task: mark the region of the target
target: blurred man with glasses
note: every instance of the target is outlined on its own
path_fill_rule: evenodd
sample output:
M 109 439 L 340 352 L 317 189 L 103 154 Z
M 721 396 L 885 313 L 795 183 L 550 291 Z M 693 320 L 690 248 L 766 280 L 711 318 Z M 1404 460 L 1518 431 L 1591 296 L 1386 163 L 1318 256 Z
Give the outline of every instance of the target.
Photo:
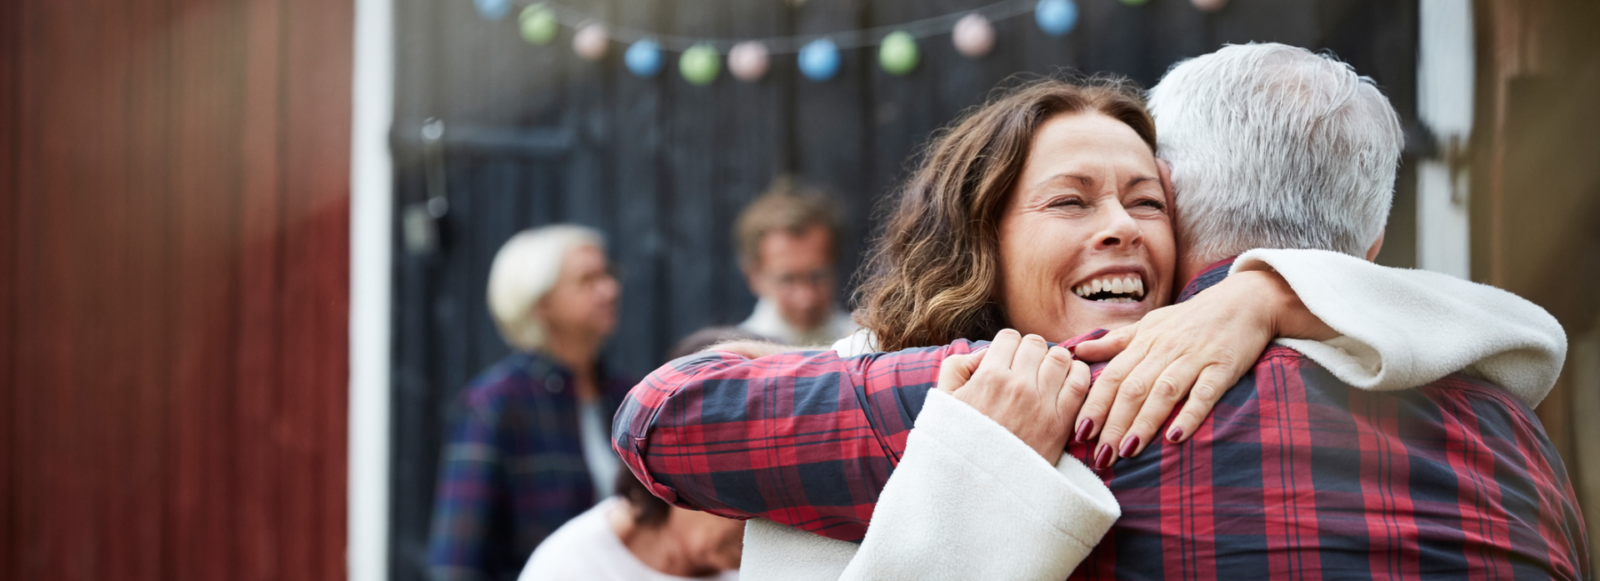
M 838 280 L 835 268 L 840 227 L 837 207 L 827 196 L 815 189 L 803 187 L 790 177 L 779 177 L 768 190 L 741 213 L 735 227 L 741 266 L 750 289 L 759 298 L 754 313 L 738 326 L 743 330 L 794 345 L 827 345 L 857 330 L 847 313 L 836 307 L 835 294 Z

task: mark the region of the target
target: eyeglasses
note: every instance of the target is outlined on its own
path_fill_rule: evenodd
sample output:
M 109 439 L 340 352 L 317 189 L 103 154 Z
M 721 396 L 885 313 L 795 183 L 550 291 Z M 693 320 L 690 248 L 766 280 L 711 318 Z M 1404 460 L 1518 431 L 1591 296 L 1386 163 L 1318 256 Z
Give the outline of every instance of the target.
M 831 285 L 834 281 L 834 273 L 832 269 L 826 268 L 820 268 L 805 272 L 775 273 L 766 276 L 770 283 L 774 284 L 781 290 L 789 290 L 803 288 L 810 288 L 815 289 Z

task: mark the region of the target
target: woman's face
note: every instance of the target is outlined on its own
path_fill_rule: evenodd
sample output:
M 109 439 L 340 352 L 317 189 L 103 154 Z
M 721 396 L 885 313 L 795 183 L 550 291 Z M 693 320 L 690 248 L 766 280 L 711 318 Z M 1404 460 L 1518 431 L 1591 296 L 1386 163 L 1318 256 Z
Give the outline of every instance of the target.
M 1138 321 L 1146 313 L 1165 304 L 1170 293 L 1175 257 L 1174 236 L 1156 162 L 1149 148 L 1129 126 L 1101 113 L 1061 114 L 1046 121 L 1036 133 L 1024 168 L 999 222 L 1001 279 L 1000 304 L 1018 332 L 1038 334 L 1050 341 L 1062 341 L 1097 328 L 1111 329 Z

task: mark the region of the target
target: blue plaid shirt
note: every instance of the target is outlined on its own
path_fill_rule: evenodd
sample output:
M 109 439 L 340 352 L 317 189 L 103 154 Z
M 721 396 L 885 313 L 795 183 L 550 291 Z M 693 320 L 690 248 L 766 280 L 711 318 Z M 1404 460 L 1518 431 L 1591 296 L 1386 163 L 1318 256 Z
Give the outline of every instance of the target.
M 516 352 L 487 369 L 468 385 L 451 411 L 449 438 L 442 455 L 430 540 L 429 565 L 435 580 L 485 580 L 516 579 L 535 547 L 555 529 L 595 504 L 594 488 L 582 450 L 573 374 L 548 356 Z M 607 414 L 612 413 L 632 382 L 602 379 L 600 385 Z

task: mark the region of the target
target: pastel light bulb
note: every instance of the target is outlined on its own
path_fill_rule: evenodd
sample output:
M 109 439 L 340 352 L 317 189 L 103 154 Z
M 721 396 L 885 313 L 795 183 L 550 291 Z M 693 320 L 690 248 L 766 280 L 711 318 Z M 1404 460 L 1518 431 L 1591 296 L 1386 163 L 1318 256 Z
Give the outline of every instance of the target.
M 496 21 L 503 19 L 509 13 L 511 6 L 510 0 L 474 0 L 474 6 L 481 17 L 487 20 Z
M 1078 9 L 1073 0 L 1041 0 L 1036 6 L 1035 15 L 1037 24 L 1043 32 L 1052 36 L 1062 36 L 1068 34 L 1075 27 L 1078 17 Z
M 879 55 L 880 64 L 887 72 L 897 75 L 904 75 L 912 71 L 916 66 L 919 60 L 919 50 L 913 37 L 905 31 L 895 31 L 886 36 L 880 46 Z
M 662 60 L 659 44 L 650 39 L 643 39 L 632 44 L 624 53 L 624 64 L 629 71 L 639 77 L 651 77 L 658 73 L 662 67 Z
M 702 86 L 707 85 L 714 81 L 720 69 L 720 58 L 716 51 L 708 45 L 701 44 L 691 47 L 682 54 L 679 63 L 680 72 L 685 79 L 692 84 Z
M 608 33 L 604 25 L 596 23 L 591 23 L 581 27 L 573 37 L 573 51 L 582 58 L 589 61 L 598 61 L 604 57 L 609 47 L 609 40 Z
M 995 31 L 990 21 L 982 15 L 977 13 L 971 13 L 958 20 L 952 31 L 952 41 L 955 47 L 962 55 L 972 58 L 978 58 L 986 55 L 992 50 L 995 40 Z
M 758 41 L 746 41 L 736 44 L 730 51 L 728 57 L 728 67 L 730 72 L 734 77 L 746 82 L 754 82 L 760 80 L 768 70 L 770 66 L 770 57 L 769 52 L 765 45 Z
M 836 74 L 840 67 L 840 57 L 837 45 L 827 38 L 813 40 L 802 48 L 798 56 L 798 64 L 801 71 L 807 78 L 819 82 L 828 80 Z
M 552 12 L 539 3 L 525 8 L 518 15 L 520 33 L 524 40 L 532 44 L 539 45 L 549 44 L 557 34 L 559 25 Z

